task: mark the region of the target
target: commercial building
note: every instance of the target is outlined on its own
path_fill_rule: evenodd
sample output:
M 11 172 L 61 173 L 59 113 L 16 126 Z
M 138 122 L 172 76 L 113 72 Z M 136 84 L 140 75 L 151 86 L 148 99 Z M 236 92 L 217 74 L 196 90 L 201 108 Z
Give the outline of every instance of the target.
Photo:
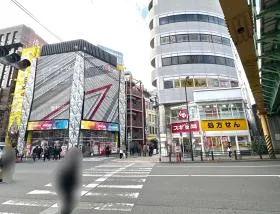
M 152 72 L 152 83 L 157 89 L 159 99 L 160 123 L 160 133 L 163 151 L 166 143 L 170 143 L 176 141 L 177 135 L 181 135 L 185 144 L 190 145 L 190 138 L 196 139 L 202 139 L 202 133 L 199 120 L 199 113 L 194 98 L 193 92 L 197 90 L 210 89 L 233 89 L 239 86 L 237 73 L 236 71 L 231 41 L 225 21 L 223 13 L 218 0 L 214 0 L 210 3 L 206 0 L 175 0 L 171 1 L 167 0 L 151 0 L 149 7 L 149 12 L 151 36 L 150 46 L 152 50 L 151 57 L 151 65 L 155 68 Z M 185 112 L 190 118 L 191 127 L 193 127 L 192 136 L 188 133 L 189 129 L 175 133 L 173 128 L 178 126 L 177 122 L 175 118 L 186 111 L 186 102 L 189 102 L 189 112 Z M 216 93 L 208 95 L 215 100 Z
M 36 145 L 59 145 L 65 148 L 79 144 L 83 146 L 83 151 L 87 154 L 103 154 L 106 145 L 110 146 L 112 152 L 117 152 L 117 149 L 124 140 L 124 134 L 120 131 L 125 121 L 119 117 L 119 109 L 122 104 L 119 99 L 121 86 L 124 90 L 124 84 L 120 84 L 120 78 L 121 72 L 116 70 L 117 64 L 117 58 L 103 50 L 83 40 L 72 41 L 49 45 L 45 45 L 41 48 L 32 48 L 23 50 L 23 55 L 27 54 L 32 55 L 30 59 L 32 63 L 31 67 L 23 74 L 28 76 L 21 76 L 29 80 L 25 82 L 18 78 L 15 92 L 12 109 L 13 113 L 10 118 L 10 124 L 16 121 L 19 128 L 18 148 L 21 151 L 26 143 L 28 149 Z M 15 103 L 22 103 L 22 106 L 15 105 Z M 23 87 L 24 91 L 20 91 Z
M 153 92 L 150 92 L 146 90 L 144 90 L 145 109 L 145 125 L 146 139 L 148 144 L 151 140 L 157 139 L 158 129 L 157 120 L 158 116 L 155 108 L 154 107 L 154 102 L 153 104 L 152 96 Z
M 145 104 L 143 92 L 144 91 L 144 87 L 141 81 L 135 80 L 130 72 L 126 71 L 125 74 L 126 96 L 127 100 L 126 104 L 127 108 L 126 119 L 127 149 L 130 154 L 136 153 L 141 154 L 142 148 L 146 141 L 145 132 Z
M 6 46 L 10 51 L 10 53 L 14 53 L 22 50 L 22 48 L 30 47 L 38 45 L 48 44 L 30 28 L 24 25 L 18 25 L 20 26 L 15 26 L 3 29 L 0 29 L 0 46 Z M 12 98 L 10 95 L 13 93 L 15 85 L 14 86 L 15 81 L 14 81 L 17 77 L 17 73 L 16 69 L 11 66 L 7 66 L 0 64 L 0 87 L 1 85 L 0 94 L 0 142 L 4 142 L 6 137 L 8 121 L 10 109 L 9 107 L 12 102 Z

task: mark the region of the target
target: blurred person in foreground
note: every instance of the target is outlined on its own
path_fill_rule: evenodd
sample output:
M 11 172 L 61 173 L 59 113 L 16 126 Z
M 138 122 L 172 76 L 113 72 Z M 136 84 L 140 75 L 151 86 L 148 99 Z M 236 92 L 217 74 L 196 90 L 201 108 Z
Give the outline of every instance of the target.
M 75 208 L 79 201 L 81 192 L 82 166 L 82 154 L 80 150 L 75 147 L 71 147 L 67 152 L 64 159 L 59 164 L 55 173 L 55 188 L 60 201 L 60 214 L 70 214 Z
M 0 161 L 0 167 L 2 170 L 2 178 L 1 177 L 0 179 L 4 179 L 3 180 L 4 182 L 9 183 L 13 181 L 13 177 L 15 169 L 16 153 L 16 152 L 15 148 L 11 147 L 5 147 Z

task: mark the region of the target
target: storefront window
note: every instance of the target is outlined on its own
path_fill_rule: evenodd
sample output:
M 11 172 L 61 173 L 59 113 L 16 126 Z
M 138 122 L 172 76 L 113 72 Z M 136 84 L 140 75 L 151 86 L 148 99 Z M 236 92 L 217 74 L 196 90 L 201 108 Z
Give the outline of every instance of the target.
M 174 88 L 173 87 L 173 81 L 171 80 L 166 80 L 168 81 L 164 81 L 164 89 Z
M 226 88 L 230 88 L 230 82 L 227 80 L 220 80 L 220 87 Z
M 186 87 L 184 86 L 189 87 L 194 87 L 193 78 L 188 78 L 190 79 L 182 79 L 181 82 L 182 87 Z
M 248 140 L 248 136 L 239 136 L 237 137 L 239 148 L 239 150 L 249 150 L 250 148 L 250 144 Z
M 206 80 L 207 79 L 194 79 L 195 83 L 195 87 L 207 87 Z
M 175 88 L 180 88 L 181 87 L 180 84 L 180 80 L 178 79 L 174 81 Z
M 219 87 L 219 80 L 217 79 L 210 79 L 206 80 L 208 81 L 208 87 L 212 88 L 213 87 Z
M 232 115 L 233 113 L 233 118 L 244 118 L 244 112 L 243 108 L 242 103 L 233 103 L 232 105 L 231 103 Z

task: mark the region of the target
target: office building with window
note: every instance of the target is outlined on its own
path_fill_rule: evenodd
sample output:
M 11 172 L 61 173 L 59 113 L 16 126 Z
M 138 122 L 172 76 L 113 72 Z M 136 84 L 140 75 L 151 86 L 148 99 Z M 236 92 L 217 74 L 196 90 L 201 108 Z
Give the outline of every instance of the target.
M 5 46 L 9 49 L 10 53 L 15 53 L 16 51 L 20 51 L 24 48 L 31 47 L 35 45 L 40 45 L 48 44 L 30 28 L 24 25 L 18 25 L 20 26 L 15 26 L 3 29 L 0 29 L 0 46 Z M 16 69 L 10 66 L 7 66 L 0 64 L 0 122 L 0 141 L 5 141 L 5 137 L 6 133 L 9 114 L 9 108 L 8 108 L 12 101 L 12 97 L 10 95 L 13 93 L 15 85 L 15 81 L 17 77 Z
M 149 26 L 151 33 L 150 48 L 151 46 L 151 64 L 154 68 L 151 75 L 152 83 L 157 89 L 160 107 L 160 130 L 163 153 L 165 143 L 169 143 L 173 142 L 174 134 L 172 130 L 173 120 L 171 115 L 178 117 L 185 107 L 186 101 L 190 102 L 194 101 L 193 93 L 195 90 L 214 89 L 229 89 L 239 87 L 231 41 L 225 21 L 223 13 L 218 0 L 212 0 L 210 4 L 208 0 L 151 0 L 149 6 Z M 191 120 L 199 119 L 199 115 L 192 115 L 192 111 L 197 107 L 190 106 L 190 115 L 191 123 L 194 123 L 193 138 L 197 137 L 201 139 L 202 135 L 201 127 L 196 126 L 200 123 Z M 186 143 L 190 145 L 189 138 L 189 128 L 179 133 Z M 215 100 L 215 94 L 209 94 Z M 183 107 L 178 109 L 181 105 Z

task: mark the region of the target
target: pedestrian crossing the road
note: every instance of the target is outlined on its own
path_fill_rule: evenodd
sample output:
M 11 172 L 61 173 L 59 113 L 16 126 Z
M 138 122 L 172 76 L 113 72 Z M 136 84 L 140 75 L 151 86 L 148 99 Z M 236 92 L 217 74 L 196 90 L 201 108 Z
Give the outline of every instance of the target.
M 102 213 L 131 212 L 144 186 L 147 178 L 151 172 L 154 164 L 152 163 L 119 163 L 112 162 L 85 169 L 83 171 L 83 182 L 80 202 L 73 213 L 92 213 L 95 211 L 102 211 Z M 25 196 L 20 197 L 23 199 L 13 199 L 7 200 L 0 205 L 0 213 L 30 213 L 53 214 L 58 213 L 59 207 L 58 209 L 57 197 L 52 183 L 47 183 L 39 188 L 28 191 Z

